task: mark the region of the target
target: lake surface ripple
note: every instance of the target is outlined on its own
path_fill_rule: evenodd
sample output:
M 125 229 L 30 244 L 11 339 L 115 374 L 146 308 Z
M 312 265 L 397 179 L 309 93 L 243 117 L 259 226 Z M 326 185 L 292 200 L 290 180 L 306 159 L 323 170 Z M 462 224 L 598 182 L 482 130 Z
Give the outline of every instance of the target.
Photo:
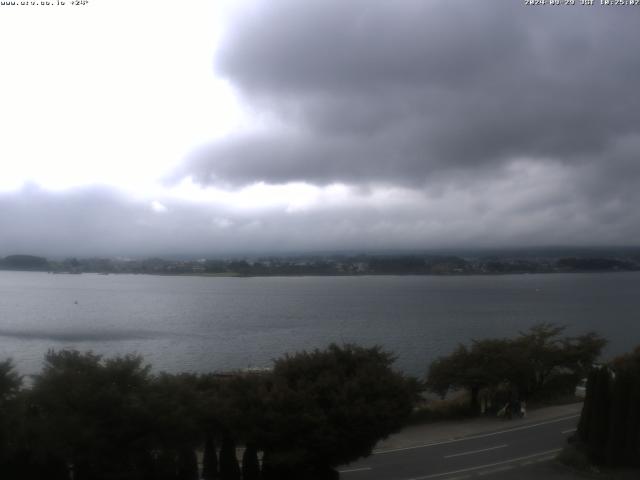
M 512 336 L 538 322 L 553 322 L 566 325 L 568 335 L 596 330 L 609 339 L 606 356 L 619 354 L 640 343 L 640 273 L 507 275 L 501 276 L 409 276 L 229 278 L 128 275 L 66 275 L 0 271 L 0 359 L 12 357 L 23 374 L 38 372 L 47 349 L 73 348 L 107 354 L 141 353 L 157 370 L 198 372 L 269 366 L 271 360 L 287 352 L 326 346 L 332 342 L 352 342 L 367 346 L 380 345 L 397 354 L 397 367 L 413 375 L 423 375 L 432 359 L 452 350 L 457 344 L 475 338 Z

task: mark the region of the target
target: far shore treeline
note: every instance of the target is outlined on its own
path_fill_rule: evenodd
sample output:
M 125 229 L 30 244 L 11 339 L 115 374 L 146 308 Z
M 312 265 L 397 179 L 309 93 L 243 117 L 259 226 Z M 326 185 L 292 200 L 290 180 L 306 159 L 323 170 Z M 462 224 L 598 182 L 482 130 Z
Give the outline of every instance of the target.
M 433 362 L 422 382 L 393 370 L 394 356 L 378 347 L 366 348 L 353 345 L 331 345 L 325 349 L 286 355 L 274 361 L 272 370 L 254 372 L 183 374 L 154 373 L 139 355 L 105 358 L 94 353 L 69 350 L 47 352 L 42 369 L 26 386 L 10 360 L 0 361 L 0 477 L 4 479 L 95 480 L 119 479 L 136 480 L 259 479 L 324 479 L 339 478 L 335 468 L 370 454 L 376 443 L 404 426 L 432 404 L 425 396 L 425 391 L 467 399 L 467 414 L 492 413 L 515 399 L 528 402 L 547 401 L 572 394 L 578 382 L 590 375 L 606 341 L 594 332 L 575 337 L 562 336 L 563 327 L 541 323 L 513 338 L 476 340 Z M 632 356 L 614 361 L 609 368 L 640 361 L 640 348 Z M 627 385 L 638 384 L 637 370 L 628 369 Z M 588 450 L 594 459 L 600 459 L 592 441 Z M 639 420 L 637 407 L 624 410 Z M 633 453 L 638 443 L 624 447 Z
M 640 271 L 640 248 L 622 248 L 618 249 L 548 249 L 489 251 L 476 251 L 441 254 L 367 254 L 349 255 L 343 254 L 272 256 L 250 256 L 222 259 L 205 258 L 176 260 L 157 258 L 136 259 L 112 258 L 70 258 L 53 260 L 38 256 L 22 254 L 10 255 L 0 258 L 0 269 L 24 271 L 46 271 L 54 273 L 118 273 L 184 275 L 247 276 L 322 275 L 461 275 L 484 274 L 590 272 Z

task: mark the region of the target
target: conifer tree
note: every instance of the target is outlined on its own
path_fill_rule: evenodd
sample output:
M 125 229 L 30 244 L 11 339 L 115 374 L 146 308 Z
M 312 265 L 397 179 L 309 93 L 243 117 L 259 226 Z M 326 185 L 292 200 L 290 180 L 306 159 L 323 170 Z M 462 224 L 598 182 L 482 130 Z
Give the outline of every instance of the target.
M 202 476 L 203 480 L 213 480 L 218 478 L 218 458 L 217 456 L 215 439 L 212 434 L 208 433 L 205 438 L 205 442 L 203 458 L 203 469 Z
M 177 459 L 174 453 L 164 448 L 159 454 L 155 462 L 155 478 L 158 480 L 176 480 L 177 476 Z
M 628 419 L 630 411 L 630 396 L 632 384 L 628 374 L 621 373 L 612 381 L 609 420 L 609 427 L 605 454 L 606 464 L 611 466 L 620 465 L 623 461 L 624 450 L 628 425 Z
M 611 380 L 609 371 L 607 367 L 603 367 L 598 370 L 595 384 L 593 402 L 593 412 L 590 416 L 590 420 L 588 446 L 591 458 L 595 463 L 602 464 L 605 460 L 605 452 L 608 439 L 610 415 L 610 388 Z
M 243 455 L 242 464 L 242 476 L 243 480 L 260 480 L 260 467 L 257 453 L 259 452 L 254 444 L 247 444 Z
M 178 457 L 178 480 L 199 480 L 197 457 L 195 451 L 191 448 L 185 447 L 180 450 Z
M 585 398 L 577 430 L 580 440 L 586 444 L 589 440 L 590 436 L 590 427 L 593 421 L 592 416 L 594 413 L 593 408 L 594 398 L 594 394 L 598 378 L 598 374 L 597 370 L 592 370 L 589 374 L 587 381 Z
M 223 480 L 240 480 L 241 476 L 240 467 L 237 460 L 236 453 L 236 446 L 235 442 L 231 436 L 225 435 L 223 438 L 220 454 L 220 478 Z
M 635 377 L 630 392 L 629 407 L 628 416 L 626 420 L 627 428 L 623 450 L 623 458 L 626 464 L 631 466 L 640 467 L 640 378 Z

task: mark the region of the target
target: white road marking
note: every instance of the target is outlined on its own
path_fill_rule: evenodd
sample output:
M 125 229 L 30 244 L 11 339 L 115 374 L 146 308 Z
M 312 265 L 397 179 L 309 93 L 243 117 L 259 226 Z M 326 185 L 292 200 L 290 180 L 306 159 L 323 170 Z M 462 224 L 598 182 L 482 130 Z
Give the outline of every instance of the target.
M 475 435 L 436 442 L 407 447 L 374 451 L 371 455 L 376 455 L 385 454 L 434 446 L 447 444 L 469 440 L 488 437 L 512 432 L 536 427 L 549 424 L 555 423 L 579 417 L 580 413 L 575 415 L 573 415 L 552 420 L 513 428 L 490 433 Z
M 556 449 L 520 457 L 510 459 L 502 461 L 463 469 L 418 477 L 411 478 L 410 480 L 423 480 L 451 475 L 489 468 L 501 465 L 504 465 L 521 461 L 540 456 L 554 454 L 562 450 L 560 449 Z
M 515 467 L 511 465 L 506 465 L 508 466 L 504 466 L 478 472 L 478 475 L 481 476 L 497 473 L 505 471 L 511 470 Z
M 576 429 L 578 428 L 574 428 L 570 429 L 561 431 L 561 434 L 565 434 L 572 433 L 578 430 Z
M 444 458 L 450 458 L 468 455 L 499 449 L 508 447 L 507 443 L 502 445 L 500 445 L 477 450 L 470 451 L 454 454 L 444 456 Z
M 519 466 L 526 466 L 538 463 L 546 462 L 555 458 L 555 454 L 547 456 L 545 456 L 531 460 L 520 462 Z
M 358 468 L 343 470 L 339 470 L 339 473 L 349 473 L 363 471 L 368 471 L 373 469 L 370 467 L 361 467 L 363 468 Z

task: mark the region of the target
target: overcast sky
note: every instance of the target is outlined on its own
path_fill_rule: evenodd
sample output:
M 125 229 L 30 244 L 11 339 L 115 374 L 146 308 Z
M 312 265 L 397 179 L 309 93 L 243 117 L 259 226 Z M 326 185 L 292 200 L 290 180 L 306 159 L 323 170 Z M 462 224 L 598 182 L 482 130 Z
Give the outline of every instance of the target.
M 637 245 L 640 232 L 640 6 L 530 6 L 519 0 L 269 0 L 243 1 L 91 0 L 85 5 L 0 5 L 0 256 L 21 252 L 52 256 L 210 254 L 264 251 L 423 249 L 446 247 L 558 245 Z

